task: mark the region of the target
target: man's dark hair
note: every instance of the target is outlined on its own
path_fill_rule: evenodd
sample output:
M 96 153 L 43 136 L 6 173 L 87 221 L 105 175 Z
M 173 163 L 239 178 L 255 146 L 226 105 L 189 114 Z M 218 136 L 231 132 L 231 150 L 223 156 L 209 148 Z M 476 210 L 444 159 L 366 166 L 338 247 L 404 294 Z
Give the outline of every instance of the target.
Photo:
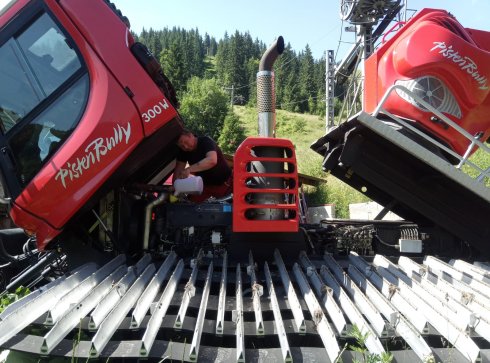
M 186 129 L 184 128 L 181 133 L 181 135 L 194 135 L 194 133 L 188 129 Z

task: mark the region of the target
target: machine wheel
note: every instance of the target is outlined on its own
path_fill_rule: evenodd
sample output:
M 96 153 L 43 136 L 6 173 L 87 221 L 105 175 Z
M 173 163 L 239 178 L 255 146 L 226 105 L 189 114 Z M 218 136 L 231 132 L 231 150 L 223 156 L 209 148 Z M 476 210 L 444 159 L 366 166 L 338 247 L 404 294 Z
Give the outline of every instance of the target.
M 349 20 L 352 15 L 354 8 L 357 6 L 358 0 L 341 0 L 340 13 L 341 19 L 344 20 Z

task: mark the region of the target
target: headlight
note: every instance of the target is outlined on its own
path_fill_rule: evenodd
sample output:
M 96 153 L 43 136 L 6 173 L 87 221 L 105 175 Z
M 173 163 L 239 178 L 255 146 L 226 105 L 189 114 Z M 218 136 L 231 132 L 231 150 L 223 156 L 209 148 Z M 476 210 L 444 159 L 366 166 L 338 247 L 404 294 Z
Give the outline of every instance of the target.
M 437 78 L 429 76 L 426 76 L 411 80 L 400 80 L 395 82 L 395 84 L 405 87 L 419 98 L 423 100 L 442 113 L 446 113 L 456 117 L 458 119 L 462 117 L 461 110 L 454 96 L 445 84 Z M 424 111 L 429 111 L 422 104 L 402 90 L 398 89 L 396 90 L 398 95 L 405 100 L 415 106 Z

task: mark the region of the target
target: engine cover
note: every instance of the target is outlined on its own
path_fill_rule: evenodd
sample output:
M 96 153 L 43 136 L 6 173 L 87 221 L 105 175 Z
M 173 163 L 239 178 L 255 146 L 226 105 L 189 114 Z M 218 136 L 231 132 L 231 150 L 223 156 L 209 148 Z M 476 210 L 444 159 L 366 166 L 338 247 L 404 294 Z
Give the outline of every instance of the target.
M 415 126 L 433 135 L 462 156 L 471 142 L 459 132 L 437 118 L 419 102 L 420 98 L 432 107 L 442 113 L 471 135 L 480 135 L 480 140 L 487 140 L 490 135 L 490 123 L 487 116 L 490 111 L 490 55 L 488 47 L 490 32 L 465 28 L 450 14 L 443 10 L 423 9 L 399 30 L 396 35 L 383 44 L 365 62 L 366 76 L 364 94 L 364 110 L 369 113 L 374 111 L 389 88 L 398 85 L 416 95 L 418 100 L 400 89 L 390 94 L 383 107 L 389 112 L 405 119 L 415 121 Z
M 231 226 L 232 222 L 232 208 L 231 204 L 221 203 L 203 203 L 199 204 L 181 203 L 173 203 L 165 205 L 166 215 L 166 221 L 167 227 L 185 227 L 189 226 L 200 227 Z

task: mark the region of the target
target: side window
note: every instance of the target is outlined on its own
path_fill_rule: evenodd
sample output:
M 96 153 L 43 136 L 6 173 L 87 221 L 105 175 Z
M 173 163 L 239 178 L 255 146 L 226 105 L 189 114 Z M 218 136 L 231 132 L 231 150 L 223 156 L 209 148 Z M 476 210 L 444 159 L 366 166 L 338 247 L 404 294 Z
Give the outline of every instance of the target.
M 35 175 L 44 163 L 59 147 L 66 140 L 73 130 L 82 115 L 89 85 L 88 75 L 85 75 L 69 88 L 61 95 L 37 117 L 27 124 L 11 137 L 9 144 L 17 163 L 17 173 L 23 185 L 27 184 Z
M 12 38 L 0 47 L 0 114 L 2 131 L 6 133 L 44 99 L 50 95 L 82 66 L 75 51 L 68 46 L 67 40 L 47 14 L 43 14 L 32 23 L 30 27 L 17 36 Z
M 0 48 L 0 118 L 2 131 L 5 133 L 14 127 L 16 123 L 31 111 L 41 100 L 34 84 L 34 80 L 28 76 L 26 69 L 27 65 L 22 63 L 20 58 L 16 52 L 16 46 L 13 40 L 10 40 Z
M 7 139 L 21 185 L 26 185 L 36 174 L 46 162 L 69 136 L 81 118 L 88 98 L 89 88 L 89 78 L 81 59 L 70 45 L 71 43 L 47 13 L 41 13 L 31 24 L 8 39 L 0 46 L 0 129 Z
M 44 97 L 48 96 L 82 66 L 75 51 L 69 47 L 66 39 L 46 13 L 40 17 L 26 30 L 17 38 L 18 43 L 41 88 Z

